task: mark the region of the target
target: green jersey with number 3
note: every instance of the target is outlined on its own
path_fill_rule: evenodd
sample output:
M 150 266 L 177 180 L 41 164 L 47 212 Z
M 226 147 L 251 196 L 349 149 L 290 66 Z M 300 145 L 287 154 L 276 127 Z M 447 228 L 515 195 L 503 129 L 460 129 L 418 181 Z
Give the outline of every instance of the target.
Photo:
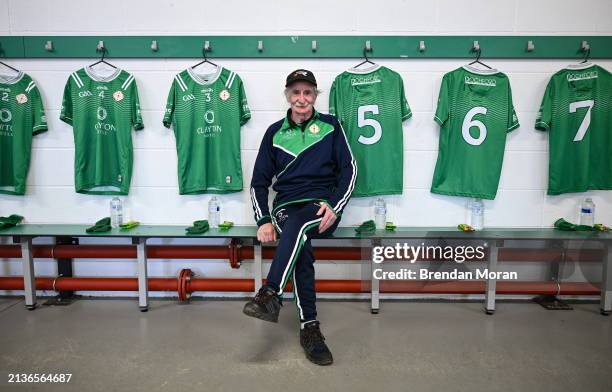
M 592 189 L 612 189 L 612 75 L 606 70 L 594 64 L 578 64 L 559 71 L 550 79 L 545 92 L 535 125 L 537 129 L 549 131 L 549 175 L 548 194 L 553 195 L 574 192 L 582 192 Z
M 359 197 L 381 195 L 401 194 L 403 187 L 403 133 L 402 122 L 411 117 L 411 111 L 405 97 L 403 80 L 399 74 L 385 67 L 377 65 L 368 69 L 360 70 L 350 69 L 337 76 L 330 91 L 329 106 L 330 113 L 337 116 L 346 133 L 349 144 L 358 165 L 356 184 L 352 196 Z
M 89 66 L 72 73 L 65 86 L 60 119 L 73 127 L 75 150 L 75 189 L 77 193 L 104 195 L 128 195 L 133 165 L 132 129 L 139 130 L 144 128 L 142 120 L 137 89 L 133 75 L 120 69 L 107 76 L 97 75 Z
M 25 194 L 27 173 L 29 168 L 32 140 L 32 136 L 47 130 L 47 125 L 40 93 L 34 81 L 26 74 L 19 72 L 15 77 L 0 75 L 0 193 L 19 195 Z
M 179 194 L 226 193 L 241 191 L 243 186 L 240 147 L 240 129 L 251 117 L 242 81 L 236 73 L 218 66 L 215 73 L 207 75 L 196 74 L 191 68 L 175 76 L 168 98 L 163 124 L 167 127 L 173 126 L 175 135 L 178 159 Z
M 494 199 L 497 192 L 503 160 L 507 133 L 520 126 L 513 106 L 511 90 L 508 77 L 497 70 L 481 70 L 467 65 L 445 74 L 441 85 L 436 113 L 434 119 L 440 126 L 439 151 L 430 192 L 447 195 Z

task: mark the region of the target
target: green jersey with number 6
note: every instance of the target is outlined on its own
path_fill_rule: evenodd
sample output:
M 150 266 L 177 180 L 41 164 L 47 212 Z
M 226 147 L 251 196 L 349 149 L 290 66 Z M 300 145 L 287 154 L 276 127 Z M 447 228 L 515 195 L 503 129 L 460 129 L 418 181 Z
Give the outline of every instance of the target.
M 40 93 L 34 81 L 26 74 L 20 72 L 13 77 L 0 75 L 0 193 L 19 195 L 25 194 L 27 172 L 29 167 L 32 141 L 32 136 L 47 130 L 47 125 Z
M 468 66 L 464 66 L 444 75 L 441 86 L 434 120 L 440 125 L 439 151 L 430 192 L 447 195 L 494 199 L 497 192 L 503 160 L 507 133 L 520 126 L 513 105 L 510 84 L 507 76 L 496 70 L 482 70 Z
M 411 117 L 411 111 L 404 94 L 403 80 L 399 74 L 385 67 L 377 65 L 368 69 L 361 70 L 351 69 L 337 76 L 330 91 L 329 104 L 330 113 L 337 116 L 345 131 L 351 149 L 357 162 L 358 173 L 354 190 L 352 196 L 357 197 L 380 195 L 402 194 L 403 185 L 403 133 L 402 122 Z
M 549 131 L 549 175 L 548 194 L 553 195 L 574 192 L 582 192 L 592 189 L 612 189 L 612 75 L 606 70 L 593 64 L 578 64 L 559 71 L 551 77 L 545 92 L 535 125 L 537 129 Z
M 219 66 L 214 73 L 207 75 L 196 74 L 192 69 L 188 69 L 175 76 L 168 98 L 163 124 L 167 127 L 173 126 L 175 135 L 178 159 L 179 194 L 226 193 L 241 191 L 243 183 L 240 148 L 240 129 L 251 117 L 242 81 L 237 74 Z
M 128 195 L 132 174 L 133 154 L 131 129 L 143 129 L 137 89 L 133 75 L 125 71 L 118 69 L 108 76 L 97 75 L 89 66 L 72 73 L 65 86 L 60 119 L 73 127 L 75 150 L 74 168 L 75 172 L 75 189 L 77 193 L 104 195 Z

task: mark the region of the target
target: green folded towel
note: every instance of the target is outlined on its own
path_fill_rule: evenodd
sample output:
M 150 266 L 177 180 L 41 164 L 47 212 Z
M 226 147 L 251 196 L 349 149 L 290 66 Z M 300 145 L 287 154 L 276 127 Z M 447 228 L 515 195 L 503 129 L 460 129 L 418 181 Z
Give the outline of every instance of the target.
M 106 217 L 104 218 L 99 220 L 92 226 L 86 229 L 87 234 L 88 233 L 97 233 L 106 232 L 111 230 L 111 221 L 110 217 Z
M 0 230 L 16 226 L 18 224 L 23 220 L 22 216 L 15 214 L 13 214 L 7 217 L 0 217 Z
M 370 233 L 375 231 L 376 229 L 375 223 L 372 219 L 367 221 L 363 222 L 360 226 L 355 228 L 356 233 Z
M 209 224 L 207 220 L 198 220 L 193 222 L 193 225 L 187 228 L 186 229 L 187 234 L 200 234 L 204 233 L 209 230 Z
M 219 224 L 219 230 L 222 231 L 228 231 L 234 225 L 233 222 L 229 221 L 224 221 L 224 222 Z
M 567 221 L 563 218 L 561 218 L 554 222 L 554 227 L 557 229 L 565 231 L 596 231 L 599 230 L 595 227 L 587 225 L 577 225 Z
M 140 225 L 140 222 L 136 221 L 129 221 L 119 226 L 122 231 L 126 231 L 136 227 Z

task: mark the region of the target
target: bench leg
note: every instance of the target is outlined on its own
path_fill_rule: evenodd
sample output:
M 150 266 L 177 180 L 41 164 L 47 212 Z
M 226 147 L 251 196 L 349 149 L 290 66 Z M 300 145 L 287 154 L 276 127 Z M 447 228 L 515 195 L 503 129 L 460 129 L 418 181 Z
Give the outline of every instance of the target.
M 262 285 L 262 248 L 261 243 L 254 243 L 254 262 L 253 269 L 252 273 L 253 273 L 254 284 L 255 294 L 258 292 Z
M 601 296 L 600 309 L 602 315 L 610 315 L 612 308 L 612 243 L 606 241 L 605 248 L 605 254 L 603 262 L 602 271 Z
M 380 266 L 374 262 L 372 257 L 370 261 L 371 265 L 370 273 L 371 289 L 371 314 L 378 314 L 380 307 L 380 280 L 374 278 L 373 274 L 375 269 Z M 380 246 L 380 240 L 373 240 L 371 244 L 371 249 L 375 246 Z
M 24 282 L 25 300 L 25 305 L 28 310 L 34 310 L 36 307 L 36 300 L 35 279 L 34 264 L 32 254 L 32 238 L 21 237 L 21 246 Z
M 139 308 L 143 312 L 148 311 L 148 274 L 147 267 L 146 244 L 146 238 L 138 238 L 136 243 L 137 249 L 138 275 Z
M 496 288 L 496 280 L 488 278 L 486 281 L 485 306 L 485 313 L 491 315 L 495 312 Z M 492 240 L 490 243 L 489 259 L 488 261 L 487 268 L 489 272 L 497 272 L 498 250 L 498 246 L 503 246 L 503 242 L 499 241 Z

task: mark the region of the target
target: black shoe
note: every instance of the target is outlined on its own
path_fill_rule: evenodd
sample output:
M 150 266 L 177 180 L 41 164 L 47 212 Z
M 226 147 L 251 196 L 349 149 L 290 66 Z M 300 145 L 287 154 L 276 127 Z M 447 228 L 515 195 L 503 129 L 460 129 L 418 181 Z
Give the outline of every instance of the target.
M 318 320 L 304 325 L 304 327 L 300 332 L 300 342 L 305 352 L 307 358 L 312 362 L 318 365 L 329 365 L 333 363 L 333 358 L 331 353 L 324 341 L 325 339 L 320 330 Z
M 257 318 L 265 321 L 278 322 L 279 313 L 282 306 L 282 302 L 274 290 L 271 287 L 263 286 L 252 300 L 246 303 L 243 309 L 243 313 L 249 316 Z

